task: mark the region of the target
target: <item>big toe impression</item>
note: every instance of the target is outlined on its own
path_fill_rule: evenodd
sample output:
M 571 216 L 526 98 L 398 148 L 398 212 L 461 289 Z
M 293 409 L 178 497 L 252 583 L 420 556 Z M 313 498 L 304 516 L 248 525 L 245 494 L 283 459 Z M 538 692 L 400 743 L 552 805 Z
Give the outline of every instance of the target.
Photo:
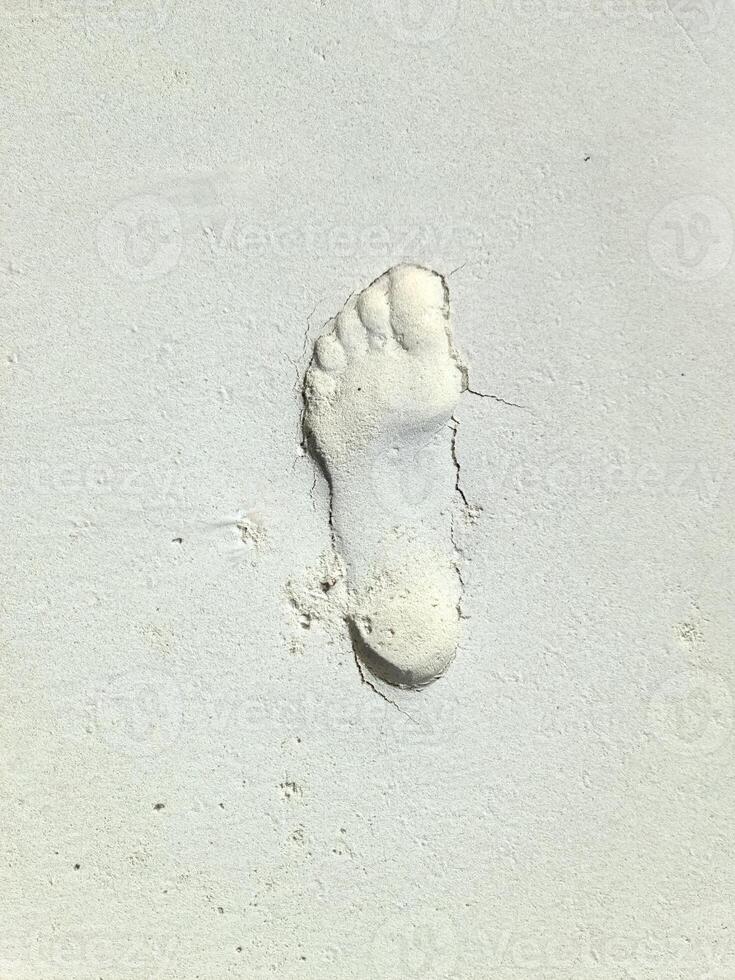
M 442 277 L 437 273 L 421 267 L 410 265 L 398 265 L 389 272 L 391 285 L 390 298 L 392 328 L 397 340 L 406 350 L 419 352 L 424 351 L 429 352 L 448 351 L 449 341 L 447 330 L 448 306 L 446 290 Z

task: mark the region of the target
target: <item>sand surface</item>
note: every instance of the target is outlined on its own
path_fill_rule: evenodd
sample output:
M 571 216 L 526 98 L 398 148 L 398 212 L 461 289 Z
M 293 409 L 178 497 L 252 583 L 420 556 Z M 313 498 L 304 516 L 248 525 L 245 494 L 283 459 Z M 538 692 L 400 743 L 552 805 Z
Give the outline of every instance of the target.
M 735 6 L 728 0 L 609 0 L 286 2 L 256 5 L 198 0 L 5 0 L 0 17 L 0 561 L 0 976 L 9 980 L 219 980 L 264 977 L 327 980 L 591 980 L 730 980 L 735 974 L 735 681 L 733 449 L 735 143 Z M 459 398 L 448 443 L 418 459 L 410 483 L 384 467 L 350 492 L 369 530 L 390 509 L 411 522 L 441 480 L 462 579 L 460 644 L 446 674 L 418 692 L 372 686 L 362 679 L 335 591 L 344 585 L 331 548 L 328 487 L 301 443 L 302 384 L 315 339 L 350 297 L 397 263 L 418 263 L 447 277 L 455 336 L 476 393 Z

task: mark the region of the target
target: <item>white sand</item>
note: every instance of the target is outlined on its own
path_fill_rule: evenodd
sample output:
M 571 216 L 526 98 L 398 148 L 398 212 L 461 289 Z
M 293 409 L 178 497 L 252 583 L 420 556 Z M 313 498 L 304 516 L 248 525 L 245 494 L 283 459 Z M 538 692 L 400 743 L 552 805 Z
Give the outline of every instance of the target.
M 0 280 L 1 771 L 0 976 L 20 980 L 218 980 L 269 977 L 327 980 L 629 980 L 729 980 L 735 973 L 734 598 L 733 416 L 734 8 L 730 1 L 578 0 L 514 3 L 290 0 L 279 4 L 6 0 L 1 13 Z M 447 425 L 403 462 L 388 446 L 353 495 L 364 537 L 334 560 L 327 488 L 301 444 L 302 384 L 316 338 L 352 294 L 398 263 L 415 263 L 447 276 L 456 342 L 478 395 L 462 394 Z M 362 682 L 343 620 L 360 556 L 374 556 L 371 528 L 415 527 L 461 572 L 461 627 L 455 658 L 441 678 L 418 691 Z M 362 591 L 375 627 L 390 626 L 406 575 L 394 568 L 371 584 L 368 560 Z

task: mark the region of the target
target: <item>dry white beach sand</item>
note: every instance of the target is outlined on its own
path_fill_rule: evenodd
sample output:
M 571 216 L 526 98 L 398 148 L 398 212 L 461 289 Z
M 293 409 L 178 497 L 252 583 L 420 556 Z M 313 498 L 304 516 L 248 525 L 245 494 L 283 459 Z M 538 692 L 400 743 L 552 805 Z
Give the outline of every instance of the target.
M 728 0 L 410 0 L 242 2 L 190 0 L 5 0 L 0 13 L 0 562 L 0 977 L 10 980 L 218 980 L 267 977 L 310 980 L 730 980 L 735 974 L 733 371 L 735 167 L 735 6 Z

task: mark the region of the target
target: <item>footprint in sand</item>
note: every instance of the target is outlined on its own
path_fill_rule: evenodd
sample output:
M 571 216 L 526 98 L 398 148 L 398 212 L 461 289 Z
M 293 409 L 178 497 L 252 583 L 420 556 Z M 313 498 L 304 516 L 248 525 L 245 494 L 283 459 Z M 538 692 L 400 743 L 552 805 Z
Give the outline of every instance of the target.
M 304 383 L 304 431 L 309 449 L 322 467 L 330 488 L 333 543 L 345 566 L 348 596 L 346 617 L 357 658 L 376 676 L 399 687 L 421 687 L 442 676 L 454 657 L 459 637 L 460 582 L 454 561 L 451 536 L 452 502 L 456 487 L 450 420 L 459 396 L 467 386 L 467 372 L 453 344 L 447 284 L 440 274 L 418 266 L 402 265 L 390 269 L 348 303 L 317 340 Z

